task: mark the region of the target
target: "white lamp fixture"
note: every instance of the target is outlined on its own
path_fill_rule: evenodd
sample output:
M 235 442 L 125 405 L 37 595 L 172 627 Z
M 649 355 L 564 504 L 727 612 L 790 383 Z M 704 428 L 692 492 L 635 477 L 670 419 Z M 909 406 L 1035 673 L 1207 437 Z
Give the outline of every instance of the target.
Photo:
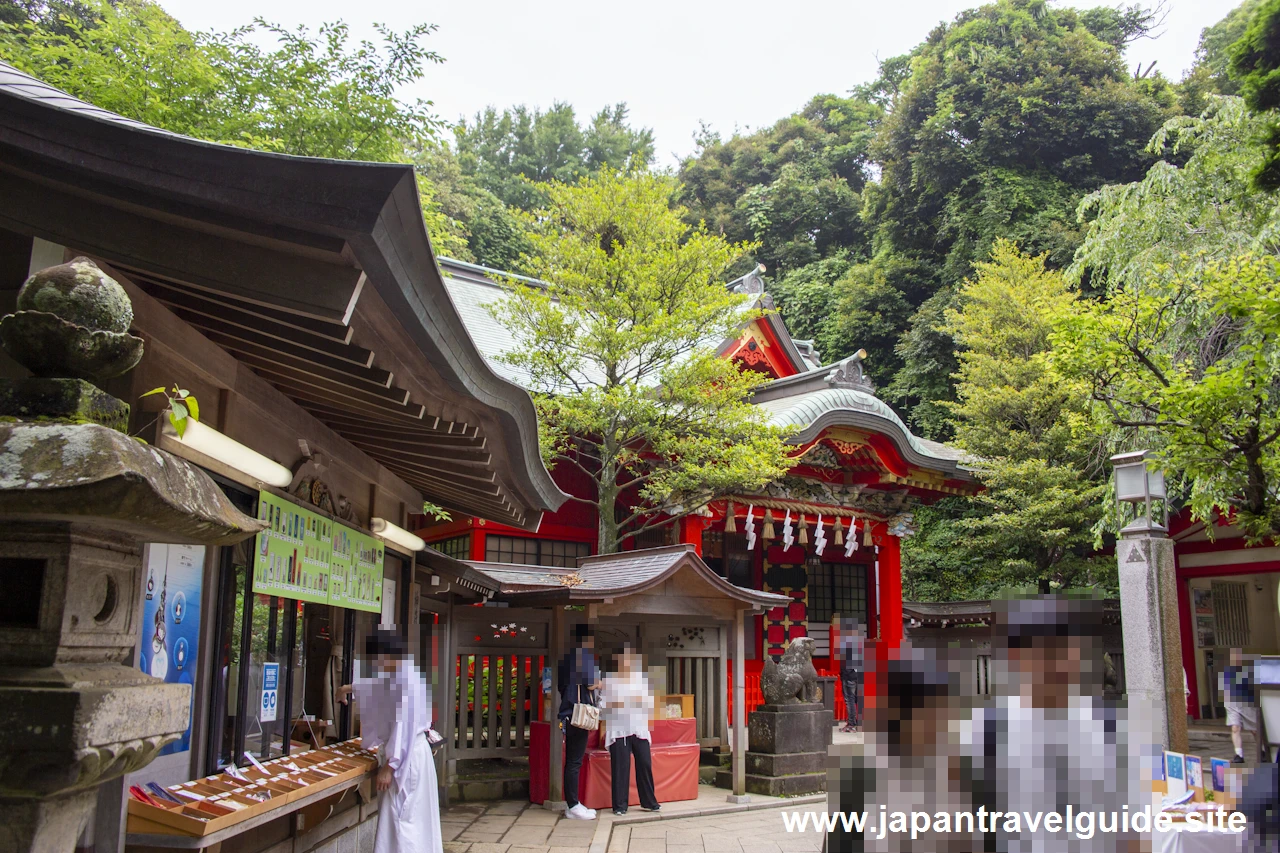
M 414 534 L 381 518 L 375 517 L 371 519 L 370 529 L 376 535 L 388 542 L 397 546 L 402 549 L 411 553 L 423 550 L 426 546 L 425 541 Z
M 292 480 L 292 472 L 287 468 L 219 432 L 201 422 L 189 419 L 183 436 L 179 437 L 169 424 L 165 424 L 164 429 L 174 440 L 191 449 L 238 471 L 259 482 L 279 488 L 288 487 Z
M 1153 502 L 1159 502 L 1163 511 L 1167 513 L 1165 505 L 1167 494 L 1163 472 L 1149 467 L 1148 451 L 1137 451 L 1112 457 L 1115 480 L 1116 501 L 1122 505 L 1127 503 L 1134 505 L 1137 516 L 1133 522 L 1121 531 L 1122 535 L 1136 533 L 1164 532 L 1166 528 L 1155 520 Z

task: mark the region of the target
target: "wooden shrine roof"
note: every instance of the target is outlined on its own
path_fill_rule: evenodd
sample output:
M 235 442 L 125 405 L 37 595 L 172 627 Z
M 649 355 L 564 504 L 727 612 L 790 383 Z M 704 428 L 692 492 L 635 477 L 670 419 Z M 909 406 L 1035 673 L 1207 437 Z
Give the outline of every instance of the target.
M 557 509 L 566 499 L 540 461 L 535 410 L 527 391 L 497 374 L 478 351 L 445 288 L 423 221 L 412 167 L 281 155 L 195 140 L 151 127 L 84 103 L 0 61 L 0 226 L 62 245 L 106 262 L 323 423 L 431 500 L 455 511 L 535 531 L 544 512 Z

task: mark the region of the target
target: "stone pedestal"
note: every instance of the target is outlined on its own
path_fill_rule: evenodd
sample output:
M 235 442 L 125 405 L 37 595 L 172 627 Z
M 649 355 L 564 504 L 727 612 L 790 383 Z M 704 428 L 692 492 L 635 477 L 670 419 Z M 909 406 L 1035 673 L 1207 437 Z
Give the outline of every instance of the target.
M 788 705 L 761 706 L 748 716 L 748 742 L 750 749 L 746 754 L 746 791 L 771 796 L 786 796 L 826 791 L 826 762 L 833 735 L 833 714 L 820 703 L 801 703 Z M 721 770 L 717 775 L 717 786 L 730 787 L 732 783 L 731 771 Z
M 70 853 L 92 812 L 98 786 L 148 764 L 164 744 L 180 736 L 190 721 L 190 686 L 163 683 L 128 664 L 143 632 L 139 623 L 143 542 L 210 544 L 233 543 L 254 534 L 263 524 L 238 512 L 207 475 L 187 463 L 99 424 L 45 422 L 0 424 L 0 817 L 0 853 Z
M 82 379 L 34 378 L 0 381 L 0 417 L 9 417 L 21 420 L 39 418 L 45 420 L 56 419 L 78 424 L 95 423 L 120 431 L 127 431 L 130 413 L 129 405 Z
M 1186 709 L 1173 542 L 1159 530 L 1152 532 L 1130 533 L 1124 530 L 1117 544 L 1118 573 L 1123 633 L 1125 678 L 1132 735 L 1147 747 L 1185 752 L 1187 748 Z
M 124 289 L 85 257 L 35 273 L 19 291 L 16 312 L 0 318 L 0 345 L 34 377 L 0 380 L 0 853 L 70 853 L 95 806 L 98 786 L 149 764 L 161 747 L 180 736 L 190 721 L 190 685 L 164 683 L 128 665 L 141 636 L 139 606 L 144 543 L 232 544 L 253 535 L 266 525 L 239 512 L 205 473 L 186 462 L 126 436 L 130 407 L 93 384 L 129 372 L 142 358 L 144 341 L 130 334 L 133 311 Z

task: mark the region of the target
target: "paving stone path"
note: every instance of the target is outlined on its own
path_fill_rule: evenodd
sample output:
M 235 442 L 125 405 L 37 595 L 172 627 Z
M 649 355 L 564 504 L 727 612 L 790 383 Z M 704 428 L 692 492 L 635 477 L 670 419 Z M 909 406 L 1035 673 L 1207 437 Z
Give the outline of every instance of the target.
M 588 853 L 597 825 L 595 821 L 566 820 L 555 813 L 521 802 L 504 801 L 487 804 L 461 804 L 450 808 L 442 814 L 441 821 L 445 853 Z
M 615 827 L 610 840 L 609 853 L 818 853 L 821 849 L 822 835 L 813 831 L 802 833 L 788 833 L 783 826 L 781 808 L 626 825 Z
M 822 839 L 818 832 L 786 833 L 780 808 L 614 825 L 607 853 L 819 853 Z M 595 821 L 569 821 L 554 813 L 519 802 L 500 802 L 488 804 L 460 804 L 444 812 L 441 820 L 445 853 L 588 853 L 599 824 Z

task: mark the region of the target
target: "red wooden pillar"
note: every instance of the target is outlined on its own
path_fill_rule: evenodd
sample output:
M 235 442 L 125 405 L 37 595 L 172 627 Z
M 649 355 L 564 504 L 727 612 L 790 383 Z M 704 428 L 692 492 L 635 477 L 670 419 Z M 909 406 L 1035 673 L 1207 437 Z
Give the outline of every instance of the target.
M 902 641 L 903 633 L 902 586 L 901 571 L 901 539 L 887 533 L 882 526 L 877 526 L 876 537 L 879 544 L 878 560 L 879 564 L 879 630 L 880 638 L 886 650 L 897 649 Z
M 702 534 L 707 525 L 709 520 L 703 517 L 690 515 L 678 520 L 679 530 L 678 541 L 685 544 L 692 544 L 697 554 L 702 557 Z

